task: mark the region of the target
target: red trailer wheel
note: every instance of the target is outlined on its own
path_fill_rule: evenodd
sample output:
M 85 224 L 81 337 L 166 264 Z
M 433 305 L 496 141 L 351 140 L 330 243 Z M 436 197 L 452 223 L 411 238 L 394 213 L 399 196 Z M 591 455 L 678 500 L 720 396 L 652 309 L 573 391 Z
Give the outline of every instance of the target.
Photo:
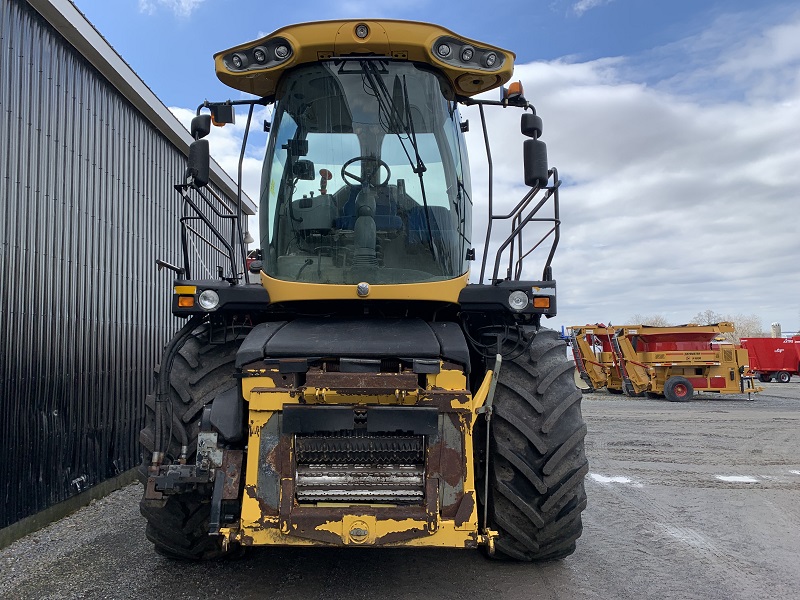
M 686 402 L 691 400 L 694 390 L 690 381 L 683 377 L 675 376 L 667 380 L 664 387 L 664 394 L 667 399 L 672 402 Z

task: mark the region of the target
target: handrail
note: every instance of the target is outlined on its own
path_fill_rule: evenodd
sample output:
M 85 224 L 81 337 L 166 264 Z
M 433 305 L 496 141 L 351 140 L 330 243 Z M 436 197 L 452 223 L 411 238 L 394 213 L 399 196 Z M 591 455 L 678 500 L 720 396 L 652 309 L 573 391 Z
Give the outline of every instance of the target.
M 511 232 L 496 251 L 491 283 L 496 284 L 503 280 L 499 276 L 499 268 L 504 252 L 508 249 L 508 265 L 505 280 L 519 280 L 522 275 L 522 261 L 552 236 L 552 244 L 542 272 L 542 280 L 552 280 L 552 262 L 560 237 L 560 219 L 558 190 L 561 184 L 557 169 L 553 168 L 548 171 L 548 182 L 552 179 L 551 185 L 533 187 L 507 214 L 494 214 L 493 176 L 493 164 L 483 104 L 490 104 L 482 101 L 478 104 L 488 164 L 488 207 L 489 217 L 481 264 L 479 283 L 483 284 L 494 221 L 511 220 Z M 523 251 L 523 231 L 527 225 L 534 222 L 549 222 L 554 225 L 527 251 Z M 553 217 L 536 216 L 552 197 Z M 524 214 L 541 190 L 547 190 L 527 215 Z
M 225 262 L 229 264 L 230 272 L 229 277 L 224 277 L 220 266 L 220 277 L 235 285 L 241 276 L 237 267 L 236 248 L 237 229 L 241 235 L 238 212 L 233 211 L 216 192 L 207 187 L 209 194 L 214 197 L 226 212 L 221 211 L 212 201 L 210 197 L 200 188 L 193 184 L 185 183 L 174 185 L 175 189 L 181 196 L 184 203 L 183 215 L 179 220 L 181 228 L 181 242 L 184 258 L 184 276 L 187 280 L 192 278 L 189 247 L 189 233 L 195 236 L 226 259 Z M 194 191 L 217 218 L 223 222 L 230 221 L 230 235 L 226 237 L 201 208 L 201 205 L 190 196 L 190 191 Z M 211 234 L 211 239 L 205 236 L 196 228 L 191 225 L 192 221 L 199 221 L 207 227 Z M 243 262 L 242 272 L 245 266 Z

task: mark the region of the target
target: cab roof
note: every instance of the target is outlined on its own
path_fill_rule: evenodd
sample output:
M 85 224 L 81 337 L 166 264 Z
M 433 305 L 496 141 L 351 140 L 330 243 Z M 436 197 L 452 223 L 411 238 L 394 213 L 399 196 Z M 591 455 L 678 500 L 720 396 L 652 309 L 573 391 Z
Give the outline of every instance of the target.
M 515 56 L 512 52 L 460 36 L 445 28 L 428 23 L 394 20 L 331 20 L 292 25 L 281 28 L 262 38 L 230 48 L 214 55 L 217 76 L 224 84 L 241 91 L 268 98 L 274 96 L 277 84 L 285 71 L 300 65 L 345 57 L 373 56 L 428 64 L 441 72 L 450 82 L 458 95 L 468 97 L 499 87 L 508 81 L 512 75 Z

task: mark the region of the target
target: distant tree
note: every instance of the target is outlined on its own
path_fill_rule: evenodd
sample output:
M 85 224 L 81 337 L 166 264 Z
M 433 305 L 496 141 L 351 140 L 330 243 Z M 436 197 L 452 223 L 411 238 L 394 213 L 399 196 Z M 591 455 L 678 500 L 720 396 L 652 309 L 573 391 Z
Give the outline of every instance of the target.
M 761 319 L 758 315 L 754 314 L 747 315 L 742 313 L 724 315 L 711 310 L 706 310 L 699 313 L 692 318 L 691 323 L 695 323 L 701 325 L 709 325 L 724 322 L 732 322 L 734 326 L 734 332 L 723 334 L 727 341 L 738 344 L 742 337 L 767 337 L 770 335 L 764 331 Z
M 639 324 L 660 327 L 668 327 L 672 324 L 662 315 L 646 315 L 636 314 L 631 316 L 628 322 L 631 324 Z
M 769 337 L 771 334 L 764 331 L 761 319 L 755 314 L 744 315 L 740 313 L 732 316 L 730 320 L 735 324 L 737 339 L 743 337 Z
M 710 325 L 724 322 L 728 320 L 721 314 L 709 309 L 698 313 L 691 319 L 690 323 L 701 325 Z

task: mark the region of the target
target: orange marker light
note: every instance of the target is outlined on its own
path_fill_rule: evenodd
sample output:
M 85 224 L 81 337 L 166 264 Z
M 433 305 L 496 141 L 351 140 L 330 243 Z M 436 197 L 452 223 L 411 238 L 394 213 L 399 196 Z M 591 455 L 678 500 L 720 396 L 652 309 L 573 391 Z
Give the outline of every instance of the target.
M 519 97 L 523 96 L 524 92 L 522 84 L 520 81 L 516 81 L 509 84 L 508 89 L 506 96 L 508 98 L 512 98 Z
M 533 300 L 533 306 L 536 308 L 550 308 L 550 297 L 535 297 Z
M 178 306 L 184 308 L 190 308 L 194 306 L 195 299 L 194 296 L 178 296 Z

